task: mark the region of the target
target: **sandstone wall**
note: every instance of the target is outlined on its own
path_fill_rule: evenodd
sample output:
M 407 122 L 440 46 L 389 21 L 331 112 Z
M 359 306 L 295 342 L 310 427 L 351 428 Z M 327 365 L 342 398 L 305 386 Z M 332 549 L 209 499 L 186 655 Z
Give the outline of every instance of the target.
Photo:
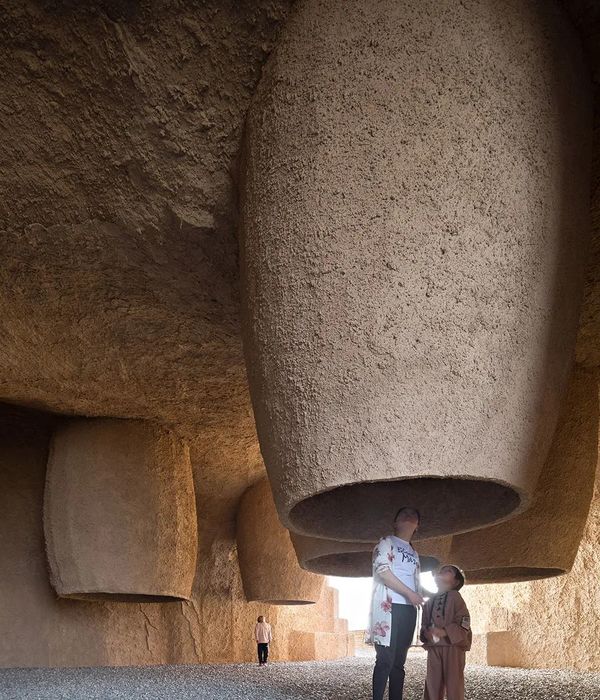
M 247 600 L 278 604 L 309 604 L 320 599 L 325 578 L 305 570 L 300 567 L 289 533 L 283 526 L 279 520 L 273 499 L 269 481 L 265 478 L 247 490 L 241 500 L 237 515 L 237 539 L 238 557 L 245 593 Z
M 81 419 L 62 422 L 54 431 L 47 465 L 44 504 L 44 533 L 52 586 L 60 597 L 137 602 L 165 602 L 171 599 L 189 601 L 195 573 L 197 550 L 197 518 L 189 447 L 174 432 L 143 421 L 104 419 Z
M 600 649 L 597 631 L 600 625 L 600 590 L 597 584 L 600 574 L 600 478 L 597 473 L 592 502 L 581 543 L 572 570 L 565 576 L 526 583 L 467 587 L 465 594 L 471 611 L 475 638 L 470 660 L 474 662 L 530 667 L 565 667 L 583 670 L 598 670 L 600 666 Z M 595 372 L 600 366 L 600 91 L 600 6 L 592 0 L 565 0 L 564 4 L 570 13 L 581 35 L 594 81 L 595 99 L 595 138 L 592 192 L 592 249 L 588 265 L 584 303 L 581 315 L 576 356 L 578 364 Z M 565 490 L 577 489 L 577 484 L 564 481 Z
M 50 586 L 44 543 L 42 514 L 47 454 L 52 427 L 43 416 L 34 416 L 28 412 L 16 422 L 13 409 L 4 409 L 0 414 L 0 596 L 0 666 L 75 666 L 250 661 L 256 655 L 251 633 L 257 616 L 262 613 L 273 623 L 275 636 L 271 658 L 278 660 L 306 658 L 306 644 L 300 647 L 295 640 L 296 631 L 325 634 L 339 654 L 347 652 L 347 633 L 336 617 L 335 593 L 327 587 L 317 604 L 291 608 L 246 603 L 239 571 L 235 538 L 235 501 L 213 500 L 214 511 L 199 520 L 199 553 L 193 592 L 190 602 L 157 603 L 89 602 L 59 599 Z M 207 496 L 204 482 L 197 476 L 212 465 L 196 463 L 196 491 L 199 502 Z
M 0 666 L 40 666 L 217 662 L 254 659 L 251 631 L 257 615 L 263 612 L 275 625 L 274 659 L 292 655 L 287 641 L 294 628 L 328 630 L 332 609 L 326 599 L 283 616 L 279 608 L 245 603 L 235 545 L 235 511 L 242 492 L 264 475 L 249 403 L 239 327 L 236 222 L 236 161 L 245 113 L 261 71 L 291 4 L 290 0 L 167 2 L 106 0 L 84 3 L 29 0 L 3 3 L 0 13 L 0 69 L 4 78 L 0 118 L 0 177 L 5 195 L 0 204 L 0 400 L 63 415 L 148 419 L 175 429 L 190 445 L 198 514 L 199 549 L 191 600 L 164 604 L 58 600 L 48 582 L 42 525 L 43 493 L 50 426 L 42 431 L 39 415 L 26 440 L 15 435 L 10 418 L 0 410 Z
M 592 505 L 581 544 L 573 568 L 569 574 L 555 578 L 518 584 L 467 586 L 465 596 L 470 609 L 474 633 L 483 636 L 477 639 L 469 658 L 471 663 L 485 663 L 536 668 L 562 667 L 583 670 L 598 670 L 600 666 L 600 646 L 598 642 L 598 630 L 600 626 L 600 548 L 600 477 L 597 476 Z M 576 488 L 575 484 L 564 483 L 566 489 Z
M 264 614 L 274 625 L 273 659 L 306 658 L 316 639 L 327 654 L 344 652 L 345 625 L 336 618 L 335 593 L 327 588 L 316 605 L 290 609 L 245 602 L 237 560 L 234 517 L 242 492 L 264 476 L 249 400 L 239 327 L 237 246 L 236 167 L 243 121 L 263 65 L 292 0 L 204 0 L 190 3 L 110 0 L 82 3 L 59 0 L 27 0 L 2 3 L 0 18 L 0 69 L 4 80 L 0 116 L 0 177 L 5 195 L 0 204 L 0 399 L 57 414 L 145 419 L 172 427 L 190 443 L 198 517 L 199 550 L 191 600 L 165 604 L 59 600 L 49 585 L 42 525 L 42 508 L 48 445 L 53 423 L 48 414 L 24 418 L 0 410 L 0 666 L 50 666 L 222 662 L 254 659 L 252 628 L 257 615 Z M 474 611 L 483 629 L 502 628 L 497 634 L 507 635 L 511 609 L 526 629 L 529 614 L 544 612 L 538 598 L 556 608 L 555 593 L 570 622 L 564 627 L 554 622 L 539 655 L 556 663 L 556 644 L 566 640 L 574 651 L 564 665 L 599 666 L 591 638 L 599 606 L 587 578 L 597 578 L 598 514 L 588 530 L 573 573 L 564 579 L 506 589 L 472 593 Z M 597 368 L 598 286 L 588 299 L 579 363 Z M 593 37 L 594 0 L 567 1 L 581 20 L 582 34 Z
M 597 471 L 592 502 L 581 543 L 572 570 L 564 576 L 526 583 L 467 587 L 465 594 L 471 611 L 475 638 L 470 658 L 471 662 L 530 667 L 564 667 L 582 670 L 598 670 L 600 666 L 600 647 L 598 643 L 598 629 L 600 625 L 600 589 L 597 584 L 600 574 L 600 476 Z M 593 0 L 565 0 L 564 2 L 581 34 L 595 85 L 595 138 L 592 192 L 592 249 L 588 265 L 585 294 L 580 323 L 576 356 L 578 364 L 595 372 L 600 366 L 600 6 Z M 565 490 L 577 490 L 577 485 L 564 480 Z
M 208 425 L 245 410 L 247 390 L 239 327 L 236 219 L 236 162 L 244 117 L 262 67 L 286 17 L 291 0 L 228 0 L 154 1 L 102 0 L 80 3 L 63 0 L 11 0 L 0 7 L 0 71 L 3 81 L 0 116 L 0 257 L 1 400 L 84 416 L 144 418 L 168 424 Z

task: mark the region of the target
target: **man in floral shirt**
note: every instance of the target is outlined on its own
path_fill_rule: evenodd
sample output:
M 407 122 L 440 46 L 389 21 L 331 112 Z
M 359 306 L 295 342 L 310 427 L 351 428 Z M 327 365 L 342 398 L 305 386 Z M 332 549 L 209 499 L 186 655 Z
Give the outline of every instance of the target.
M 419 592 L 419 556 L 410 543 L 420 521 L 420 514 L 416 509 L 402 506 L 396 515 L 394 522 L 394 534 L 380 540 L 373 552 L 373 594 L 369 627 L 367 631 L 367 642 L 375 644 L 376 662 L 373 674 L 373 700 L 382 700 L 389 677 L 389 700 L 402 700 L 405 674 L 404 666 L 408 650 L 413 638 L 416 622 L 417 609 L 424 601 Z

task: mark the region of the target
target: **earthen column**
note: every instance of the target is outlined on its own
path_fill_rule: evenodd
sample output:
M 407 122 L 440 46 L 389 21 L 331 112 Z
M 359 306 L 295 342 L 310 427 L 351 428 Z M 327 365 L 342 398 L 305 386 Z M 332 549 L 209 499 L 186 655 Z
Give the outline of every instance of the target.
M 324 577 L 300 569 L 289 534 L 279 521 L 268 480 L 263 479 L 246 491 L 240 503 L 237 519 L 237 534 L 238 556 L 244 591 L 247 601 L 259 601 L 273 604 L 290 605 L 316 603 L 320 598 L 324 583 Z
M 493 527 L 453 537 L 450 560 L 458 562 L 465 569 L 468 583 L 498 583 L 530 580 L 564 574 L 571 569 L 577 553 L 591 502 L 598 459 L 598 442 L 599 420 L 597 374 L 579 369 L 573 375 L 563 413 L 556 431 L 550 452 L 541 474 L 531 507 L 524 513 L 505 523 Z
M 110 419 L 80 419 L 66 421 L 53 435 L 48 465 L 44 510 L 44 530 L 52 584 L 59 597 L 151 602 L 190 599 L 195 571 L 197 548 L 197 521 L 189 449 L 170 431 L 142 421 Z
M 261 447 L 283 525 L 301 534 L 344 540 L 374 541 L 400 504 L 415 504 L 425 515 L 422 536 L 431 537 L 470 530 L 507 519 L 529 505 L 554 432 L 570 369 L 578 316 L 589 209 L 591 91 L 577 38 L 558 2 L 529 0 L 478 0 L 464 4 L 449 0 L 300 0 L 266 68 L 249 113 L 243 169 L 241 240 L 246 360 Z

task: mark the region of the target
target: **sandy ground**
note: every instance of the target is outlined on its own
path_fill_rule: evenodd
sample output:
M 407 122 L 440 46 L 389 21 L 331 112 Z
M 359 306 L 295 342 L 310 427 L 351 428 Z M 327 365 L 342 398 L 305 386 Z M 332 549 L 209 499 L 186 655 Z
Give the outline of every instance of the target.
M 251 664 L 67 669 L 0 669 L 0 699 L 5 700 L 21 699 L 32 700 L 108 700 L 128 698 L 200 700 L 370 700 L 370 679 L 372 660 L 363 657 L 331 662 L 276 663 L 262 668 Z M 600 700 L 600 674 L 585 674 L 563 671 L 536 671 L 470 666 L 467 671 L 466 700 Z M 407 666 L 406 700 L 420 700 L 425 666 L 424 660 L 411 658 Z

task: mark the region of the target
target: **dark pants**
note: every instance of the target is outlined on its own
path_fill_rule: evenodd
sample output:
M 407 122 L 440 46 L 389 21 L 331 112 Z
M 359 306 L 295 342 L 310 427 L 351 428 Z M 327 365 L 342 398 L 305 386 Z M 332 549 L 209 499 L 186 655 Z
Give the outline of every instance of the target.
M 392 623 L 389 647 L 375 644 L 376 662 L 373 674 L 373 700 L 383 700 L 385 689 L 389 677 L 389 700 L 402 700 L 405 675 L 404 666 L 408 650 L 412 642 L 415 628 L 417 611 L 413 605 L 393 604 L 392 609 Z
M 269 643 L 258 643 L 258 659 L 260 664 L 266 663 L 268 658 Z

